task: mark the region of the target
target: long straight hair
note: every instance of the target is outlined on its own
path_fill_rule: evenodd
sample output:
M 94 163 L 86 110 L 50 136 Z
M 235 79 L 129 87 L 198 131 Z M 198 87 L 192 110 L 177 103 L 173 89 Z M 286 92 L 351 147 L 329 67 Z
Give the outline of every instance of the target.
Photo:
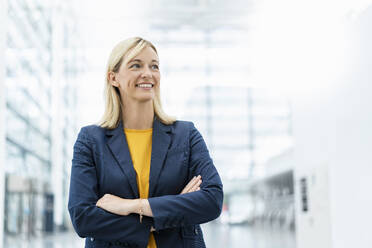
M 139 37 L 134 37 L 122 41 L 113 48 L 108 60 L 105 81 L 104 97 L 105 99 L 105 108 L 104 113 L 99 124 L 102 128 L 112 129 L 116 128 L 121 120 L 123 120 L 122 112 L 123 106 L 118 88 L 111 84 L 108 76 L 111 71 L 117 73 L 123 63 L 125 64 L 139 54 L 145 47 L 150 47 L 158 54 L 154 45 L 150 42 Z M 155 96 L 153 100 L 154 112 L 155 116 L 164 124 L 169 125 L 176 121 L 176 118 L 169 116 L 163 111 L 160 96 L 160 89 L 158 86 L 155 90 Z

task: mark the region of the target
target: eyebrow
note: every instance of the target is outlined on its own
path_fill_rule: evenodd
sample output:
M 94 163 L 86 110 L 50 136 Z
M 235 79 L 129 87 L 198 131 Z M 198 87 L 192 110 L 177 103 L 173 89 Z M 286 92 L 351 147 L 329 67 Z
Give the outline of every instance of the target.
M 138 59 L 134 59 L 130 61 L 127 63 L 138 62 L 142 62 L 142 60 Z M 150 61 L 153 62 L 159 63 L 159 61 L 155 60 Z

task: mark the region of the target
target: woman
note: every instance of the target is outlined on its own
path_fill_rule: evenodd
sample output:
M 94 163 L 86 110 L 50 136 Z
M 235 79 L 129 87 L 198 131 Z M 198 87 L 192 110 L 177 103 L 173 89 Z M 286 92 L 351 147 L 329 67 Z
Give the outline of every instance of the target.
M 163 113 L 160 100 L 160 82 L 159 61 L 156 48 L 149 42 L 141 38 L 132 38 L 123 41 L 114 48 L 109 58 L 107 70 L 105 95 L 106 99 L 105 113 L 99 126 L 93 125 L 82 128 L 74 146 L 68 208 L 74 228 L 80 237 L 86 237 L 85 247 L 173 247 L 205 247 L 202 232 L 199 224 L 213 220 L 220 215 L 223 198 L 222 183 L 210 156 L 203 138 L 191 122 L 177 121 Z

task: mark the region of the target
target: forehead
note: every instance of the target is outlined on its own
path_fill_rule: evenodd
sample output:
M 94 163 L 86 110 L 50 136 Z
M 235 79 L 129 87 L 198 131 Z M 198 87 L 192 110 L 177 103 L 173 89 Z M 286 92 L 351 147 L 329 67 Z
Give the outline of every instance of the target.
M 156 60 L 157 61 L 159 60 L 158 57 L 157 53 L 154 50 L 154 49 L 148 46 L 144 48 L 139 52 L 139 53 L 131 58 L 129 58 L 129 62 L 134 61 L 132 60 L 150 61 Z

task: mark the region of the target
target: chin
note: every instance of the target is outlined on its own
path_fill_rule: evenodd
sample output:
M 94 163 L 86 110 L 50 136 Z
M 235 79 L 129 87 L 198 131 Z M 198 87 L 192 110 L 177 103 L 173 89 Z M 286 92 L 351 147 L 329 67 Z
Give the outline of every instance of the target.
M 137 98 L 138 101 L 141 102 L 145 102 L 152 101 L 154 98 L 154 96 L 150 95 L 152 96 L 142 96 Z

